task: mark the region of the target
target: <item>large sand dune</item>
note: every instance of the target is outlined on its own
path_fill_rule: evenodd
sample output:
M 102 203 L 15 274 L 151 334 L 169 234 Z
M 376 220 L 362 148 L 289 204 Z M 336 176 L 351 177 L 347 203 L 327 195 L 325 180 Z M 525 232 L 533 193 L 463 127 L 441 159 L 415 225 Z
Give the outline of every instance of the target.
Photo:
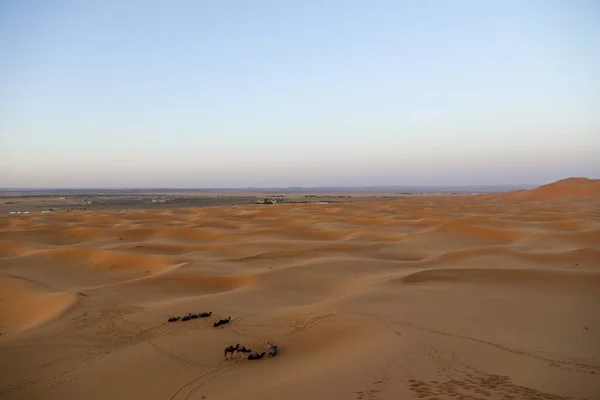
M 542 201 L 597 200 L 600 198 L 600 179 L 576 178 L 569 178 L 528 190 L 518 191 L 506 193 L 494 196 L 496 198 L 509 199 L 521 201 Z
M 600 200 L 597 181 L 574 179 L 528 191 L 478 196 L 430 196 L 343 204 L 251 205 L 191 209 L 93 213 L 81 212 L 0 216 L 0 399 L 398 399 L 543 399 L 600 399 Z M 238 343 L 260 350 L 268 339 L 280 345 L 277 357 L 258 361 L 223 360 L 223 348 Z M 167 323 L 168 316 L 212 311 L 211 318 Z M 214 329 L 212 321 L 231 315 L 231 323 Z

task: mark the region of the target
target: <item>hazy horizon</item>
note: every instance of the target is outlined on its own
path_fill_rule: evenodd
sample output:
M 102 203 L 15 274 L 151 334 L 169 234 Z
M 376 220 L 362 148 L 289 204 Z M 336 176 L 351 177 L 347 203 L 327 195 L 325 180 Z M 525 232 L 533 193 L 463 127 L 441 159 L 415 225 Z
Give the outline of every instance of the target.
M 57 0 L 53 1 L 25 0 L 0 3 L 0 131 L 0 188 L 151 188 L 346 187 L 436 185 L 538 185 L 573 176 L 600 178 L 600 24 L 600 4 L 594 1 L 458 2 L 332 1 L 283 2 L 267 0 L 250 3 L 231 1 L 212 3 L 181 1 L 177 3 Z
M 179 192 L 207 192 L 214 191 L 233 192 L 256 191 L 260 192 L 273 191 L 289 192 L 302 191 L 302 192 L 309 191 L 321 192 L 334 191 L 363 192 L 367 193 L 380 191 L 382 194 L 384 190 L 399 191 L 424 190 L 429 192 L 438 190 L 447 191 L 462 189 L 468 189 L 468 191 L 499 189 L 503 191 L 534 188 L 543 184 L 505 184 L 455 185 L 415 184 L 415 185 L 345 186 L 295 186 L 281 187 L 283 186 L 271 187 L 264 186 L 258 187 L 129 187 L 125 186 L 117 187 L 19 187 L 0 187 L 0 193 L 17 192 L 97 192 L 105 191 L 108 192 L 140 192 L 144 191 L 155 192 L 164 191 Z

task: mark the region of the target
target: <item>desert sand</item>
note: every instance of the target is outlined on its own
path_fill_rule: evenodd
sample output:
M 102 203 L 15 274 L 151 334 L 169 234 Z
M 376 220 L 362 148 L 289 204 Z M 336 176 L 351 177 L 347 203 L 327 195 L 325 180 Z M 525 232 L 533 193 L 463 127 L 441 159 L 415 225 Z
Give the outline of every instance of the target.
M 600 395 L 600 195 L 598 181 L 574 179 L 527 191 L 490 195 L 408 197 L 403 199 L 335 204 L 236 205 L 189 209 L 82 212 L 0 216 L 0 398 L 5 399 L 415 399 L 599 399 Z M 223 348 L 239 343 L 262 352 L 268 339 L 280 346 L 276 357 L 250 361 L 237 356 L 224 360 Z M 169 323 L 167 317 L 211 311 L 212 317 Z M 231 323 L 214 328 L 214 320 L 230 316 Z

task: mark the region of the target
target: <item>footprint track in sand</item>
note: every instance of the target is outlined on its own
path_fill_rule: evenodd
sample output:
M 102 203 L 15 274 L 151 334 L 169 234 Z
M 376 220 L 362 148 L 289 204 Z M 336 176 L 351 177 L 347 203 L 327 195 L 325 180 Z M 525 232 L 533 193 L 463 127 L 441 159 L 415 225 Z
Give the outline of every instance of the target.
M 185 365 L 190 367 L 194 367 L 198 365 L 198 362 L 186 357 L 167 350 L 163 347 L 159 346 L 150 339 L 148 339 L 147 342 L 157 353 L 167 358 L 180 364 Z
M 249 335 L 249 330 L 243 326 L 242 322 L 247 319 L 258 314 L 259 313 L 247 313 L 249 314 L 244 314 L 235 318 L 234 317 L 230 323 L 230 325 L 235 332 L 240 335 L 248 337 L 253 337 L 250 333 Z M 226 328 L 226 325 L 222 326 Z
M 126 308 L 122 307 L 108 311 L 87 311 L 75 318 L 63 329 L 55 334 L 58 340 L 67 342 L 74 340 L 90 344 L 79 345 L 84 351 L 76 355 L 62 359 L 52 361 L 48 366 L 56 363 L 68 361 L 72 362 L 71 368 L 64 370 L 60 373 L 30 381 L 17 383 L 4 389 L 0 394 L 6 394 L 25 389 L 32 385 L 42 386 L 49 390 L 78 378 L 87 368 L 101 359 L 123 348 L 143 343 L 147 343 L 155 351 L 162 356 L 187 367 L 197 367 L 199 362 L 168 350 L 156 343 L 156 339 L 181 332 L 181 330 L 166 322 L 162 322 L 146 328 L 124 317 L 140 312 L 142 308 L 130 307 Z M 193 387 L 191 391 L 184 396 L 185 400 L 198 389 Z M 204 328 L 211 326 L 204 320 Z M 213 369 L 208 375 L 218 371 Z M 248 314 L 243 317 L 248 318 L 252 314 Z M 185 326 L 191 328 L 191 323 Z M 90 328 L 89 334 L 85 333 Z M 78 332 L 74 337 L 73 332 Z M 231 366 L 226 364 L 225 368 Z
M 229 364 L 216 368 L 189 381 L 177 389 L 168 400 L 187 400 L 209 381 L 218 377 L 238 367 L 239 367 L 238 361 L 234 361 L 234 364 L 229 363 Z
M 383 392 L 390 378 L 385 377 L 381 377 L 371 383 L 370 387 L 364 390 L 357 391 L 355 392 L 357 400 L 365 400 L 376 399 L 379 393 Z
M 480 372 L 476 374 L 467 374 L 461 379 L 450 379 L 442 381 L 424 381 L 413 379 L 409 379 L 409 389 L 415 394 L 417 398 L 429 400 L 452 397 L 458 400 L 485 400 L 493 396 L 492 398 L 528 400 L 575 400 L 570 397 L 559 396 L 523 386 L 513 384 L 509 377 L 489 374 Z
M 122 319 L 123 315 L 130 315 L 140 310 L 132 307 L 108 312 L 98 312 L 90 311 L 74 318 L 60 329 L 53 331 L 53 347 L 77 348 L 82 350 L 76 354 L 54 360 L 38 366 L 40 370 L 52 370 L 53 366 L 63 363 L 67 367 L 49 374 L 42 373 L 40 377 L 26 381 L 16 382 L 0 392 L 1 396 L 33 386 L 43 387 L 47 391 L 69 382 L 77 379 L 94 363 L 105 357 L 117 349 L 131 345 L 144 340 L 144 335 L 151 336 L 160 325 L 150 328 L 144 333 L 138 334 L 137 337 L 127 330 L 118 327 L 117 321 Z M 42 351 L 43 347 L 33 341 L 24 346 L 19 346 L 22 350 L 32 353 Z
M 134 322 L 128 320 L 124 317 L 139 312 L 140 308 L 131 307 L 115 309 L 107 312 L 88 311 L 75 318 L 65 328 L 55 334 L 57 341 L 56 345 L 60 346 L 61 342 L 70 343 L 68 342 L 85 343 L 78 345 L 83 351 L 74 356 L 67 358 L 73 361 L 73 366 L 63 373 L 71 376 L 70 380 L 76 379 L 88 367 L 114 352 L 124 348 L 146 343 L 150 346 L 159 354 L 178 363 L 189 366 L 197 366 L 198 362 L 183 356 L 167 350 L 156 344 L 154 340 L 180 332 L 168 323 L 161 323 L 145 328 Z M 56 378 L 47 378 L 53 382 Z M 70 347 L 73 345 L 64 345 Z M 53 363 L 62 361 L 58 360 Z
M 591 365 L 571 362 L 552 359 L 536 355 L 523 350 L 510 348 L 502 345 L 478 339 L 465 336 L 437 330 L 409 322 L 405 322 L 404 324 L 428 332 L 439 335 L 470 341 L 489 346 L 518 355 L 535 359 L 542 361 L 553 367 L 565 370 L 583 372 L 595 375 L 600 372 L 600 366 Z
M 328 313 L 330 314 L 325 314 L 300 320 L 296 322 L 290 330 L 286 332 L 285 336 L 294 336 L 300 334 L 306 334 L 311 332 L 320 325 L 326 321 L 332 318 L 337 314 L 334 313 Z
M 417 398 L 428 400 L 433 400 L 450 397 L 461 400 L 485 400 L 491 398 L 527 400 L 576 400 L 571 397 L 555 395 L 531 388 L 514 384 L 509 377 L 484 372 L 461 362 L 453 351 L 447 355 L 441 349 L 431 348 L 426 351 L 434 363 L 438 374 L 443 379 L 437 380 L 426 380 L 408 379 L 408 385 L 410 390 L 415 393 Z

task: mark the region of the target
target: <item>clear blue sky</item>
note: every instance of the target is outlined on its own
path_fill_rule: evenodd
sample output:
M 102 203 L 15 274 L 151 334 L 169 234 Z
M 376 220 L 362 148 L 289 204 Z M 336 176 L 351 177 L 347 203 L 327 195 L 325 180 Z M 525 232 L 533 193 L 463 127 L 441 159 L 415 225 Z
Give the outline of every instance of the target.
M 4 0 L 0 4 L 0 187 L 219 187 L 329 185 L 542 183 L 570 176 L 600 177 L 600 2 L 592 0 L 419 1 L 315 0 L 197 1 L 111 0 L 62 1 Z

